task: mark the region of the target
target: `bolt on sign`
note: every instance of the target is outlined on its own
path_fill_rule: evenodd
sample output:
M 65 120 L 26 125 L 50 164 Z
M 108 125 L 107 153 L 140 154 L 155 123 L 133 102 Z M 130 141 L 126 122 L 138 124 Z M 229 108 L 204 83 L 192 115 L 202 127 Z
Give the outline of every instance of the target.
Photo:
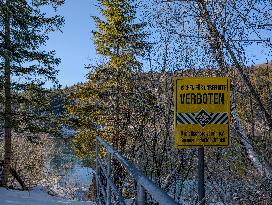
M 174 91 L 175 113 L 175 142 L 177 148 L 187 148 L 208 146 L 209 147 L 222 147 L 229 146 L 230 142 L 229 134 L 230 130 L 229 123 L 230 125 L 230 79 L 222 77 L 199 78 L 195 77 L 196 78 L 174 78 Z

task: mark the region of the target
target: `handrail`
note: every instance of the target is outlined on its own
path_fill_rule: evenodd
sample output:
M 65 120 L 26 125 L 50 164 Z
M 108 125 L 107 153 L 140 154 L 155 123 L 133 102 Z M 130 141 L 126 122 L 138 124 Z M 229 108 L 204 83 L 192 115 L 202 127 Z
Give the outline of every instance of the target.
M 134 179 L 137 183 L 137 204 L 141 204 L 141 205 L 145 204 L 145 198 L 144 200 L 145 191 L 149 193 L 154 200 L 161 204 L 166 205 L 179 205 L 178 203 L 159 187 L 147 177 L 139 170 L 132 164 L 129 162 L 115 150 L 113 149 L 111 145 L 110 145 L 99 137 L 96 137 L 96 158 L 97 156 L 96 165 L 97 177 L 99 180 L 99 166 L 102 166 L 102 162 L 101 164 L 98 153 L 99 149 L 98 144 L 99 143 L 105 147 L 107 151 L 109 157 L 108 158 L 108 165 L 110 168 L 110 160 L 111 156 L 118 160 L 128 171 L 133 177 Z M 107 185 L 109 182 L 109 184 L 113 191 L 114 192 L 116 191 L 115 187 L 112 187 L 112 181 L 110 178 L 110 174 L 108 173 L 104 173 L 107 179 Z M 98 192 L 99 192 L 99 187 L 101 184 L 98 179 L 97 182 L 97 188 Z M 111 202 L 107 200 L 105 200 L 107 204 L 111 204 Z M 97 201 L 98 205 L 100 200 L 99 197 L 99 193 L 98 194 L 98 203 Z M 114 193 L 118 195 L 118 199 L 121 193 Z M 107 193 L 110 192 L 108 189 Z M 120 200 L 123 202 L 123 199 Z M 108 197 L 106 198 L 110 198 L 112 197 Z

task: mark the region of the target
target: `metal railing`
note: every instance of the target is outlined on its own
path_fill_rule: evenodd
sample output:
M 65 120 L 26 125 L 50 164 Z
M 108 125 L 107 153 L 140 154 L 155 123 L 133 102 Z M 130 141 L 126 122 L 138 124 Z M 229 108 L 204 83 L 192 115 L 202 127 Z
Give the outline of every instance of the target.
M 179 205 L 173 199 L 140 171 L 132 164 L 129 162 L 115 150 L 106 142 L 100 138 L 96 136 L 96 187 L 97 193 L 96 202 L 98 205 L 103 204 L 109 205 L 112 204 L 112 193 L 115 197 L 117 199 L 118 203 L 122 205 L 126 205 L 125 200 L 115 184 L 114 183 L 111 177 L 111 159 L 114 158 L 123 166 L 124 166 L 127 172 L 132 176 L 135 181 L 137 185 L 136 194 L 136 205 L 142 205 L 146 204 L 146 193 L 149 193 L 152 198 L 153 199 L 160 204 L 165 205 Z M 102 163 L 102 160 L 99 155 L 99 143 L 105 148 L 107 152 L 107 156 L 106 163 Z M 105 177 L 106 185 L 103 185 L 101 177 L 102 173 Z M 106 167 L 102 165 L 105 164 Z

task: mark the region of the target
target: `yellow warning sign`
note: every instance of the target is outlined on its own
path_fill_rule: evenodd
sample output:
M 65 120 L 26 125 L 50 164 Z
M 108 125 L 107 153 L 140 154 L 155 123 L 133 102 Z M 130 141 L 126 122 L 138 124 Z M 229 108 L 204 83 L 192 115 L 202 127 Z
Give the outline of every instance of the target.
M 230 120 L 230 78 L 214 77 L 208 78 L 174 78 L 174 91 L 175 113 L 175 117 L 174 121 L 175 125 L 175 140 L 177 148 L 187 148 L 207 146 L 218 146 L 220 147 L 229 146 L 230 142 L 229 134 L 230 130 L 229 126 Z

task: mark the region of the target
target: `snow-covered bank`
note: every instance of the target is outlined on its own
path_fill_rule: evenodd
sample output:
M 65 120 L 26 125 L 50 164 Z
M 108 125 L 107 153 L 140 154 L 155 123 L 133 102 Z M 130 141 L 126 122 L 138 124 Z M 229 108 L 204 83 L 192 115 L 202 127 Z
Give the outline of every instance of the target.
M 37 189 L 29 192 L 25 192 L 12 190 L 8 190 L 4 188 L 0 188 L 0 204 L 3 205 L 61 205 L 65 204 L 70 205 L 94 205 L 95 203 L 84 201 L 77 201 L 67 200 L 55 197 L 49 195 L 45 192 Z

